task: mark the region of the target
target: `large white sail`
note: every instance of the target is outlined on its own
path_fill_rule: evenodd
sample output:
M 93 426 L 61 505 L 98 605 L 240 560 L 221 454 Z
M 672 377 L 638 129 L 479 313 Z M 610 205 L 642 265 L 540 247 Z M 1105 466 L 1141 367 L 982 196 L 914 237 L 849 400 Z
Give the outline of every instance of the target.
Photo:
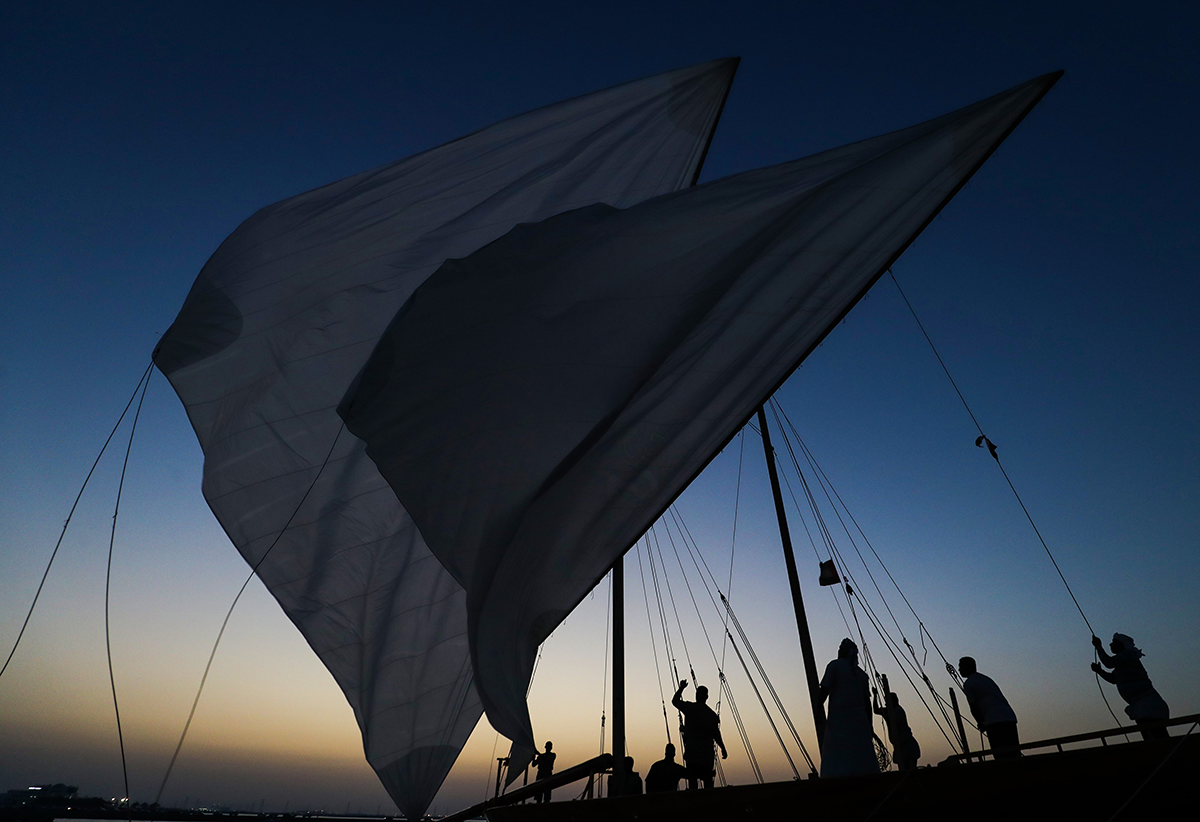
M 640 80 L 527 113 L 421 154 L 277 203 L 254 214 L 227 238 L 204 267 L 153 358 L 182 399 L 204 452 L 204 494 L 222 526 L 342 687 L 363 731 L 365 755 L 402 811 L 416 819 L 427 807 L 482 713 L 468 653 L 465 591 L 429 552 L 421 534 L 354 436 L 343 430 L 334 408 L 400 306 L 448 258 L 466 256 L 516 225 L 596 202 L 622 208 L 693 183 L 732 79 L 737 60 L 720 60 Z
M 1058 78 L 1055 73 L 927 123 L 774 167 L 752 171 L 623 209 L 599 204 L 523 226 L 463 260 L 449 262 L 420 288 L 393 322 L 339 410 L 414 518 L 432 551 L 466 590 L 471 648 L 478 690 L 494 727 L 523 746 L 534 744 L 525 696 L 538 645 L 911 242 Z

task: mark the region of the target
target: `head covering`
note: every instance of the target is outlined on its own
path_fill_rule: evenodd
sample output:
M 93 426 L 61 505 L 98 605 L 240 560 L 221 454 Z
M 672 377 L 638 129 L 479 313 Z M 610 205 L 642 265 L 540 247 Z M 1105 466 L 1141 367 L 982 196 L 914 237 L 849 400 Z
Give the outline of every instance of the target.
M 857 657 L 858 653 L 857 645 L 850 638 L 844 638 L 839 647 L 838 654 L 838 658 L 848 658 Z
M 1133 639 L 1127 635 L 1119 633 L 1114 633 L 1113 637 L 1113 641 L 1122 644 L 1124 652 L 1129 652 L 1134 654 L 1135 658 L 1140 658 L 1144 656 L 1143 652 L 1135 646 Z

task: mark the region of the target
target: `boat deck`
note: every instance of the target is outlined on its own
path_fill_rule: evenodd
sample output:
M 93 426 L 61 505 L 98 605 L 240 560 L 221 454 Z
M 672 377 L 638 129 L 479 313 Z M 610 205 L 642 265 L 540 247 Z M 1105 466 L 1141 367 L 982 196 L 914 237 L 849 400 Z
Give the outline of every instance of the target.
M 1200 767 L 1200 736 L 1185 736 L 1023 756 L 1019 759 L 977 762 L 861 776 L 749 785 L 675 793 L 489 808 L 486 816 L 492 822 L 645 822 L 649 820 L 714 820 L 825 818 L 842 820 L 905 819 L 938 815 L 976 820 L 1148 819 L 1175 816 L 1194 803 L 1194 786 Z

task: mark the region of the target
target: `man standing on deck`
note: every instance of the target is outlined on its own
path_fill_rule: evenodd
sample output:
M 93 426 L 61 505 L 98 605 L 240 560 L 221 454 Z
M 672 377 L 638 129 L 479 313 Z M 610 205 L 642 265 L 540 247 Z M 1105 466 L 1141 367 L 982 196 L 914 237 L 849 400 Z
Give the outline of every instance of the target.
M 704 686 L 696 686 L 696 702 L 688 702 L 680 699 L 689 682 L 682 679 L 671 703 L 684 715 L 685 723 L 682 733 L 684 748 L 684 759 L 688 774 L 689 789 L 696 790 L 698 781 L 702 780 L 706 788 L 712 788 L 714 775 L 713 743 L 720 747 L 722 759 L 727 759 L 727 752 L 720 734 L 718 715 L 707 705 L 708 689 Z
M 544 752 L 535 756 L 533 763 L 537 768 L 536 781 L 547 779 L 552 775 L 556 756 L 552 751 L 553 746 L 551 741 L 546 741 Z M 548 789 L 537 794 L 535 801 L 539 804 L 549 802 L 551 797 L 551 790 Z
M 959 662 L 958 670 L 963 678 L 962 690 L 977 724 L 987 736 L 995 759 L 1020 758 L 1016 715 L 994 681 L 985 675 L 977 672 L 975 660 L 971 657 L 962 657 Z
M 909 725 L 906 714 L 895 693 L 889 691 L 885 695 L 884 706 L 878 705 L 878 691 L 872 687 L 873 705 L 873 712 L 884 719 L 893 748 L 893 759 L 899 770 L 911 770 L 916 768 L 921 753 L 919 745 L 914 736 Z
M 645 789 L 646 793 L 674 792 L 678 790 L 679 779 L 688 778 L 688 772 L 685 767 L 675 762 L 676 749 L 672 743 L 667 743 L 665 747 L 665 754 L 663 759 L 652 764 L 645 779 Z

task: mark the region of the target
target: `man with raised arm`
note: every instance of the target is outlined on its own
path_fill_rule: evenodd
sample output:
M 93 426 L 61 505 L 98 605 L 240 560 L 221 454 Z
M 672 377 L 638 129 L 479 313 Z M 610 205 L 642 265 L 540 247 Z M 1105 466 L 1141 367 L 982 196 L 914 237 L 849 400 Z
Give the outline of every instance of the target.
M 703 781 L 705 788 L 712 788 L 715 771 L 713 753 L 714 743 L 720 748 L 722 759 L 727 758 L 727 751 L 722 740 L 719 725 L 719 716 L 707 705 L 708 689 L 704 686 L 696 686 L 696 703 L 682 700 L 682 693 L 689 683 L 682 679 L 671 703 L 684 715 L 685 723 L 682 732 L 685 765 L 688 771 L 688 789 L 696 790 L 698 781 Z

